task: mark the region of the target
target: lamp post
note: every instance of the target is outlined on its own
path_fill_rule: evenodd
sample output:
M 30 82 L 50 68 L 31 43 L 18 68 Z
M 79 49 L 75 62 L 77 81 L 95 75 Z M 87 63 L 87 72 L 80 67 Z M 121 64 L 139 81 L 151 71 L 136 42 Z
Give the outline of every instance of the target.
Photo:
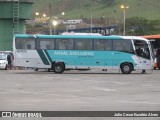
M 125 27 L 126 15 L 125 16 L 126 12 L 126 8 L 127 10 L 129 7 L 130 6 L 121 5 L 121 9 L 123 9 L 123 20 L 124 18 L 123 23 L 123 34 L 125 37 Z
M 91 9 L 90 13 L 91 11 L 90 15 L 91 19 L 90 17 L 91 21 L 89 22 L 91 22 L 90 29 L 90 33 L 94 32 L 92 31 L 93 19 L 93 1 L 91 1 Z
M 49 34 L 52 35 L 52 27 L 51 18 L 49 18 Z
M 54 27 L 54 36 L 56 33 L 55 34 L 56 31 L 56 27 L 58 24 L 58 23 L 55 19 L 54 21 L 53 19 L 52 24 Z

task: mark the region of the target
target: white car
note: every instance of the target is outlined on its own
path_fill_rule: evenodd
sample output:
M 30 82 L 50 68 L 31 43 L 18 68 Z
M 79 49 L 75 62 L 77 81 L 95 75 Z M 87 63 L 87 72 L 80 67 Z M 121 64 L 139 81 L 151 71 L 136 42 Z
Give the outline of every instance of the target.
M 7 63 L 8 65 L 7 56 L 4 54 L 0 54 L 0 69 L 4 69 L 7 70 Z

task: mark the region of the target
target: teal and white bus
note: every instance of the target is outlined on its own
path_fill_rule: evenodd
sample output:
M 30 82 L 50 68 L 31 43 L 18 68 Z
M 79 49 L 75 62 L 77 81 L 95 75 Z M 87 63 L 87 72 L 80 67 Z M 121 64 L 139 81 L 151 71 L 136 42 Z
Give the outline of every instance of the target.
M 29 67 L 40 69 L 44 68 L 52 70 L 56 73 L 61 73 L 67 70 L 81 70 L 100 69 L 104 70 L 113 69 L 121 70 L 121 72 L 125 74 L 129 74 L 135 70 L 149 70 L 153 69 L 153 57 L 150 42 L 144 38 L 139 37 L 127 36 L 113 36 L 91 35 L 36 35 L 18 34 L 14 36 L 13 45 L 13 49 L 14 59 L 13 64 L 14 66 Z

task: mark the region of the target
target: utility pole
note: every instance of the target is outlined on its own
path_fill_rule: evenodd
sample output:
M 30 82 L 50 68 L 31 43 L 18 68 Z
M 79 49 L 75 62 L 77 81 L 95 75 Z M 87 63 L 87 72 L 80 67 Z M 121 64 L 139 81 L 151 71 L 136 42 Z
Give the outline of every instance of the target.
M 130 6 L 121 5 L 121 9 L 123 9 L 123 34 L 125 37 L 125 31 L 126 33 L 125 29 L 126 17 L 126 9 L 130 8 L 128 7 Z
M 90 31 L 92 34 L 92 30 L 93 18 L 93 1 L 91 1 L 91 14 L 90 12 L 91 16 L 90 14 L 91 19 L 90 23 L 91 21 L 90 25 L 91 23 L 90 27 Z
M 49 31 L 51 36 L 52 34 L 52 20 L 51 22 L 52 18 L 52 16 L 51 18 L 52 14 L 52 10 L 51 12 L 52 8 L 51 4 L 49 4 Z

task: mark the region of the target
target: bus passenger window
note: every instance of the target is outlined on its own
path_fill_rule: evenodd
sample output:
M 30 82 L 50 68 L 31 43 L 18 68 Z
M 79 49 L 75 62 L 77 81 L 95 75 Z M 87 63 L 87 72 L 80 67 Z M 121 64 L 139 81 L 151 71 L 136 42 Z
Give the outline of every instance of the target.
M 46 49 L 51 50 L 49 49 L 54 49 L 54 39 L 37 39 L 37 49 Z
M 113 43 L 113 50 L 118 51 L 129 53 L 135 54 L 134 53 L 133 46 L 131 40 L 114 40 Z
M 111 40 L 94 40 L 95 42 L 94 41 L 95 46 L 95 50 L 103 50 L 101 51 L 107 50 L 111 50 L 112 48 L 112 44 Z
M 27 44 L 27 49 L 31 49 L 31 45 L 29 44 Z
M 118 51 L 122 51 L 123 50 L 122 41 L 120 40 L 117 40 L 113 41 L 113 50 Z
M 72 50 L 73 48 L 73 39 L 57 39 L 56 43 L 57 47 L 57 49 L 62 50 Z
M 106 50 L 106 40 L 95 40 L 95 44 L 94 42 L 95 46 L 95 50 Z
M 46 45 L 46 49 L 50 49 L 50 45 Z
M 92 50 L 92 40 L 91 40 L 77 39 L 76 42 L 76 49 L 79 50 Z
M 111 40 L 107 40 L 106 49 L 106 50 L 110 51 L 108 50 L 112 50 L 112 41 Z
M 35 39 L 31 38 L 17 38 L 15 44 L 16 42 L 16 48 L 19 49 L 35 49 Z

